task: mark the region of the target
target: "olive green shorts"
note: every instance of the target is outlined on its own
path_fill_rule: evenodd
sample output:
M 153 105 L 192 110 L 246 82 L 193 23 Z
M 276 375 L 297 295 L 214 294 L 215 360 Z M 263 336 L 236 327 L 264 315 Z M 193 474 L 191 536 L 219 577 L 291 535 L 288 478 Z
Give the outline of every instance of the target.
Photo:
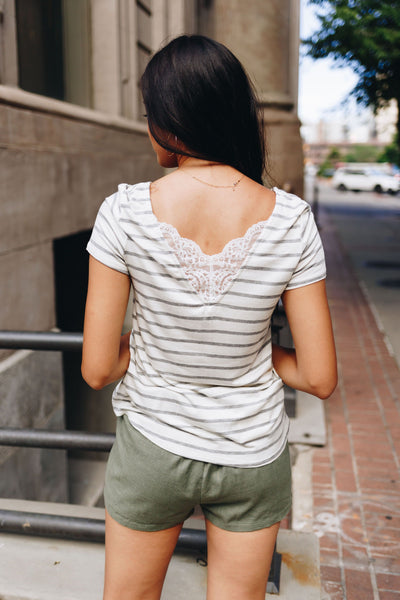
M 169 528 L 181 523 L 192 514 L 195 506 L 200 505 L 205 517 L 216 526 L 229 531 L 251 531 L 268 527 L 281 520 L 291 508 L 291 470 L 288 444 L 280 456 L 273 462 L 265 466 L 253 468 L 241 468 L 218 465 L 181 457 L 158 447 L 136 430 L 126 416 L 117 418 L 117 436 L 108 461 L 104 495 L 107 512 L 119 523 L 132 529 L 144 531 L 156 531 Z

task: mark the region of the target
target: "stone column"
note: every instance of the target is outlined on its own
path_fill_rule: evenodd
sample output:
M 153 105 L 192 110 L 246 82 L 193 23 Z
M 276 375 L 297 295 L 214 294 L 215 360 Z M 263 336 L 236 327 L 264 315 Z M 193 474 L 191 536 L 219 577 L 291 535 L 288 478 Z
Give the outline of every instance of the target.
M 227 45 L 241 61 L 255 84 L 263 108 L 266 127 L 266 135 L 269 154 L 269 170 L 273 178 L 272 183 L 281 187 L 285 187 L 299 194 L 303 192 L 303 167 L 302 144 L 300 134 L 300 124 L 297 115 L 298 71 L 299 26 L 299 0 L 253 0 L 249 3 L 238 0 L 200 0 L 199 23 L 200 32 L 210 36 Z

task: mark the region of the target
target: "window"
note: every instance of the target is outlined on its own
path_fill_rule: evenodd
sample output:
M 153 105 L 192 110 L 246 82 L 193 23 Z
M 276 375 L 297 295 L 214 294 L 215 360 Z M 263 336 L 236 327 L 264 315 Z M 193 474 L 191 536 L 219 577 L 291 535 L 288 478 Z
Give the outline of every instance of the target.
M 90 58 L 89 0 L 15 0 L 17 32 L 18 72 L 18 83 L 21 88 L 27 91 L 86 106 L 91 106 Z
M 64 70 L 62 24 L 62 0 L 16 0 L 16 12 L 19 85 L 23 90 L 64 100 L 65 91 L 64 84 Z
M 120 0 L 120 28 L 121 36 L 120 41 L 121 63 L 121 113 L 128 118 L 140 118 L 144 111 L 138 85 L 140 77 L 145 68 L 153 50 L 152 37 L 152 21 L 153 17 L 151 0 Z

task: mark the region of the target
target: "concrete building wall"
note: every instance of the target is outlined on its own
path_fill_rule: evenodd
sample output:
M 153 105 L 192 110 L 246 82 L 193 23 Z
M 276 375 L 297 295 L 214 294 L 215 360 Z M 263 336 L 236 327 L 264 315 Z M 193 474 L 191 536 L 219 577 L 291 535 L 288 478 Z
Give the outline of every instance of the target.
M 42 352 L 20 351 L 0 362 L 1 425 L 16 428 L 24 427 L 38 429 L 64 429 L 64 398 L 61 354 L 52 352 Z M 22 449 L 0 447 L 0 496 L 35 500 L 40 499 L 59 502 L 68 501 L 67 470 L 67 461 L 66 452 L 59 450 L 34 449 L 28 448 Z

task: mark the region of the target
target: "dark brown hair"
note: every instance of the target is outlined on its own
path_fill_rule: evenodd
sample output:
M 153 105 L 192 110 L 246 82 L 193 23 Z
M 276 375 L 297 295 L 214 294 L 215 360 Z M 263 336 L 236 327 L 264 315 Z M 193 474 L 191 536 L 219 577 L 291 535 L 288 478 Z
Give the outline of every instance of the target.
M 259 107 L 253 87 L 242 65 L 229 49 L 212 39 L 198 35 L 183 35 L 173 40 L 151 58 L 141 79 L 141 88 L 151 133 L 158 143 L 169 151 L 230 165 L 261 184 L 265 167 L 265 150 L 263 125 Z M 175 136 L 188 150 L 184 152 L 174 144 Z

